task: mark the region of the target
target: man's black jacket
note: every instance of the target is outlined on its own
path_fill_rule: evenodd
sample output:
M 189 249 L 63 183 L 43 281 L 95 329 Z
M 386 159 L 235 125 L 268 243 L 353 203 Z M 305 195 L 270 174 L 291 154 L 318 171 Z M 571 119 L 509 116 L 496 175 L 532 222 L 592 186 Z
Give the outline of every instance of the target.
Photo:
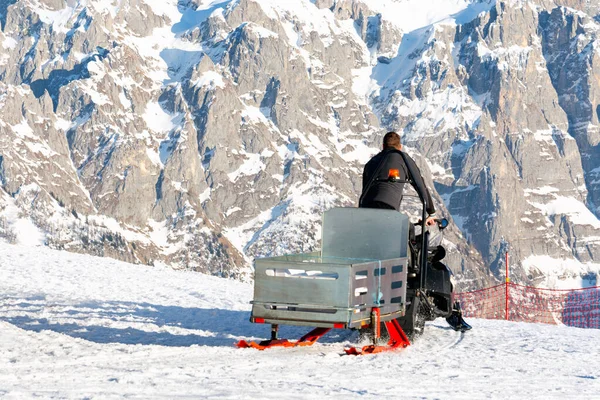
M 427 203 L 427 212 L 430 216 L 435 213 L 435 208 L 430 194 L 424 182 L 419 169 L 414 161 L 408 154 L 395 149 L 385 149 L 376 155 L 365 165 L 363 173 L 363 188 L 359 203 L 359 207 L 364 207 L 368 208 L 373 207 L 378 203 L 384 203 L 399 211 L 403 195 L 404 183 L 386 182 L 390 168 L 399 170 L 400 176 L 400 181 L 409 181 L 422 199 L 426 199 Z

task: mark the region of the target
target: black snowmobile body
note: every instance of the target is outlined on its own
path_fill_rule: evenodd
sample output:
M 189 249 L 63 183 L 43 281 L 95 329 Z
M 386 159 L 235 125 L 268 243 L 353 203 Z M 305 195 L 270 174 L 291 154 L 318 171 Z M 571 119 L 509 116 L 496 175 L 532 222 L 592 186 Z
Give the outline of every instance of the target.
M 405 315 L 397 320 L 410 339 L 422 332 L 425 322 L 441 317 L 447 318 L 452 315 L 454 302 L 453 287 L 451 280 L 451 271 L 438 259 L 441 253 L 445 254 L 445 250 L 439 245 L 434 251 L 428 251 L 427 261 L 423 264 L 420 255 L 421 247 L 411 242 L 411 263 L 407 285 L 407 306 Z M 438 224 L 448 224 L 443 221 Z

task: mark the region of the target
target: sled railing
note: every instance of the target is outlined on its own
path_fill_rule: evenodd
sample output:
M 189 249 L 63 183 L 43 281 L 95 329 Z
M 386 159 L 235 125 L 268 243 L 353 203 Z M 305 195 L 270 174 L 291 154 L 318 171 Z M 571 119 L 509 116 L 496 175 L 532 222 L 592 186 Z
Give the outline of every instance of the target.
M 301 254 L 300 255 L 276 257 L 257 260 L 255 265 L 255 287 L 252 308 L 251 322 L 321 327 L 326 328 L 358 328 L 370 324 L 371 310 L 375 307 L 380 308 L 383 321 L 403 316 L 405 311 L 406 279 L 406 259 L 376 260 L 364 260 L 316 256 Z

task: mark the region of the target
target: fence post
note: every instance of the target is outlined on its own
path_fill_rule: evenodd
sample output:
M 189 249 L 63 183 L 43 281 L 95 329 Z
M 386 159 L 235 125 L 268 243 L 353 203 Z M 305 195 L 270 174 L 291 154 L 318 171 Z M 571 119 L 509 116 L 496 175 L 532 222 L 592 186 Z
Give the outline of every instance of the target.
M 509 275 L 509 256 L 508 251 L 506 251 L 505 256 L 505 266 L 506 270 L 505 275 L 506 276 L 505 281 L 505 319 L 509 321 L 509 284 L 510 280 Z

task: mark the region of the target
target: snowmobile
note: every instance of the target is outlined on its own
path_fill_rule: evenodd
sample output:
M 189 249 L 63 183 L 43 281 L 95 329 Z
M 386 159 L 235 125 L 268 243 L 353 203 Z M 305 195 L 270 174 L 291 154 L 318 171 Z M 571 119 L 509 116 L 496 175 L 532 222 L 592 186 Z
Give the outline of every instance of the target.
M 352 348 L 346 349 L 346 354 L 365 354 L 406 347 L 423 329 L 426 321 L 443 316 L 455 330 L 467 331 L 471 327 L 463 320 L 458 303 L 454 302 L 450 271 L 441 261 L 446 254 L 441 244 L 429 249 L 429 233 L 426 226 L 426 201 L 424 196 L 419 195 L 423 208 L 420 222 L 421 235 L 414 235 L 408 216 L 394 210 L 359 208 L 334 208 L 323 213 L 321 251 L 255 259 L 254 295 L 250 322 L 271 325 L 271 339 L 256 343 L 242 340 L 236 344 L 241 348 L 252 347 L 261 350 L 276 346 L 290 347 L 311 345 L 332 329 L 354 329 L 369 333 L 373 344 L 360 349 Z M 278 328 L 282 325 L 311 326 L 317 327 L 297 341 L 278 338 Z M 449 224 L 445 218 L 437 221 L 440 232 Z M 381 346 L 384 328 L 387 332 L 387 344 Z M 389 177 L 390 182 L 397 182 L 394 177 Z
M 446 254 L 446 250 L 441 244 L 443 231 L 448 225 L 448 220 L 444 218 L 435 220 L 439 231 L 434 240 L 430 239 L 431 232 L 425 229 L 421 221 L 418 222 L 424 235 L 419 235 L 409 240 L 410 255 L 409 260 L 409 272 L 407 278 L 407 307 L 405 315 L 397 319 L 400 325 L 409 338 L 413 339 L 423 333 L 425 322 L 434 320 L 439 317 L 443 317 L 454 330 L 464 332 L 472 328 L 463 318 L 460 303 L 454 300 L 454 293 L 452 279 L 452 272 L 442 261 Z

